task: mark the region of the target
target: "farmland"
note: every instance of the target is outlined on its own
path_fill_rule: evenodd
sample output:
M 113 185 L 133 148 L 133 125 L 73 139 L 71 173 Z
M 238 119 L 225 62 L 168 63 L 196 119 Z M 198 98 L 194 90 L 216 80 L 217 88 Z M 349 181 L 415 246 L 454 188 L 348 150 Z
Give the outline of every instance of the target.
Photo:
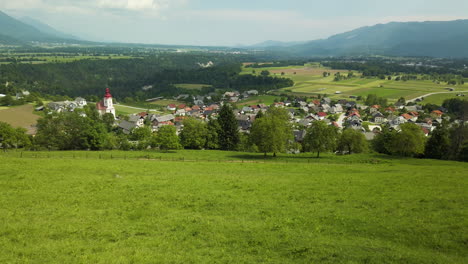
M 81 60 L 97 60 L 120 59 L 129 59 L 135 57 L 121 55 L 117 54 L 101 55 L 91 54 L 81 54 L 65 53 L 61 54 L 47 53 L 0 53 L 0 64 L 8 64 L 17 61 L 21 63 L 41 64 L 46 63 L 64 63 L 76 61 Z
M 462 85 L 452 86 L 445 84 L 438 84 L 428 80 L 395 81 L 395 76 L 390 80 L 382 80 L 375 77 L 371 78 L 360 78 L 360 73 L 354 72 L 355 77 L 346 80 L 334 81 L 334 74 L 338 72 L 347 76 L 348 70 L 331 70 L 325 67 L 321 67 L 315 66 L 311 67 L 307 66 L 302 67 L 296 66 L 289 67 L 267 68 L 243 68 L 243 74 L 251 73 L 254 69 L 256 74 L 260 74 L 264 70 L 268 70 L 271 74 L 292 79 L 296 84 L 292 87 L 284 88 L 278 92 L 307 96 L 311 96 L 321 94 L 326 94 L 331 97 L 336 99 L 347 98 L 350 96 L 365 96 L 368 94 L 375 94 L 388 99 L 392 102 L 402 97 L 406 99 L 412 99 L 429 93 L 446 91 L 447 86 L 457 90 L 464 91 L 468 90 L 468 84 Z M 323 77 L 323 72 L 330 72 L 331 76 Z
M 34 109 L 32 104 L 28 104 L 26 105 L 13 107 L 3 108 L 5 109 L 0 108 L 0 121 L 8 123 L 14 127 L 22 127 L 26 129 L 30 132 L 34 130 L 33 126 L 40 117 L 40 116 L 33 113 Z
M 466 192 L 468 164 L 456 162 L 391 158 L 379 155 L 324 156 L 320 159 L 310 159 L 310 154 L 292 155 L 281 154 L 277 159 L 262 160 L 262 154 L 214 151 L 180 151 L 169 153 L 147 152 L 0 152 L 1 169 L 0 174 L 0 235 L 0 262 L 5 263 L 24 262 L 47 263 L 105 263 L 109 262 L 130 263 L 168 262 L 173 263 L 253 263 L 258 262 L 281 263 L 466 263 L 468 259 L 466 250 L 467 226 Z

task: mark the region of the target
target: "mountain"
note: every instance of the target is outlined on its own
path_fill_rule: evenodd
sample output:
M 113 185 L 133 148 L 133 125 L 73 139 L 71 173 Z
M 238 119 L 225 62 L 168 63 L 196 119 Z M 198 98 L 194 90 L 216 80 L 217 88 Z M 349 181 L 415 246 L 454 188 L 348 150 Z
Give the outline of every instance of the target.
M 64 33 L 59 31 L 48 25 L 30 17 L 21 17 L 23 18 L 19 19 L 20 21 L 33 27 L 46 34 L 57 37 L 57 38 L 70 39 L 74 39 L 78 40 L 79 38 L 75 36 Z
M 29 21 L 34 24 L 34 26 L 16 19 L 0 11 L 0 44 L 5 44 L 26 45 L 31 42 L 58 43 L 56 42 L 73 44 L 90 43 L 85 41 L 78 40 L 74 37 L 60 32 L 40 22 L 34 20 L 34 23 L 30 18 Z
M 327 39 L 311 41 L 306 43 L 290 46 L 286 49 L 281 46 L 270 47 L 266 49 L 274 51 L 285 51 L 295 55 L 306 56 L 333 56 L 378 55 L 401 56 L 420 56 L 443 57 L 468 57 L 468 46 L 466 45 L 468 38 L 468 20 L 457 20 L 440 22 L 435 21 L 421 22 L 394 22 L 361 28 L 332 36 Z
M 286 42 L 280 41 L 268 40 L 260 43 L 249 46 L 247 47 L 250 48 L 259 48 L 278 47 L 290 47 L 292 46 L 299 45 L 307 43 L 307 41 Z

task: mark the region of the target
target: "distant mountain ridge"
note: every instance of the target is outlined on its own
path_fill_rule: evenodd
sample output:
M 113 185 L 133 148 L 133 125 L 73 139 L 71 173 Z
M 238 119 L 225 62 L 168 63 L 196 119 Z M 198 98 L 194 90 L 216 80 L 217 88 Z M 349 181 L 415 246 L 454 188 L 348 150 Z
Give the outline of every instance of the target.
M 265 49 L 273 51 L 281 51 L 300 56 L 335 56 L 358 55 L 379 55 L 402 56 L 421 56 L 444 57 L 468 57 L 468 20 L 457 20 L 453 21 L 403 22 L 394 22 L 363 27 L 347 32 L 335 35 L 325 39 L 312 41 L 296 45 L 288 45 L 286 50 L 284 45 L 278 45 L 265 47 Z
M 19 20 L 24 23 L 34 27 L 40 31 L 44 33 L 58 38 L 69 39 L 74 39 L 79 40 L 79 38 L 75 36 L 61 32 L 50 26 L 38 20 L 34 19 L 30 17 L 23 17 L 19 19 Z
M 58 42 L 77 43 L 82 42 L 75 37 L 61 32 L 60 32 L 45 24 L 36 20 L 29 18 L 25 19 L 25 22 L 21 21 L 10 16 L 1 11 L 0 12 L 0 44 L 19 45 L 25 45 L 31 42 L 40 42 L 53 43 Z

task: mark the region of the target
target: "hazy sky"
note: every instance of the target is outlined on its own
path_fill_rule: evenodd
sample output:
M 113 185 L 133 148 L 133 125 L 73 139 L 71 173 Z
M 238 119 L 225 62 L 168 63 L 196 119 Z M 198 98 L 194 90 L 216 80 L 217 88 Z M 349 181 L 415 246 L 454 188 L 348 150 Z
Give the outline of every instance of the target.
M 113 0 L 0 0 L 0 10 L 17 17 L 29 16 L 50 25 L 63 32 L 77 35 L 90 40 L 143 43 L 213 45 L 253 44 L 267 40 L 294 41 L 311 40 L 322 38 L 363 26 L 394 21 L 415 21 L 468 19 L 468 0 L 334 0 L 330 1 L 320 0 Z

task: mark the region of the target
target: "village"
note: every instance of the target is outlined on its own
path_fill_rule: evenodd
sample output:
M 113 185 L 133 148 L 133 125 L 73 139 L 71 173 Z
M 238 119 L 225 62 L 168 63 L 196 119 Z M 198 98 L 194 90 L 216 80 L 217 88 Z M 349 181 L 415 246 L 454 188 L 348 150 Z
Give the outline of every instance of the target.
M 306 135 L 306 129 L 316 121 L 323 121 L 330 126 L 334 126 L 340 129 L 351 128 L 364 134 L 366 140 L 371 140 L 382 131 L 382 126 L 386 126 L 393 130 L 399 131 L 402 124 L 407 123 L 413 123 L 419 126 L 427 137 L 444 120 L 450 121 L 450 117 L 443 113 L 447 111 L 442 107 L 429 111 L 422 106 L 412 103 L 406 104 L 402 100 L 386 106 L 376 105 L 367 105 L 357 102 L 355 97 L 348 99 L 333 100 L 325 96 L 321 98 L 303 98 L 297 97 L 267 105 L 262 103 L 239 107 L 233 111 L 237 121 L 239 133 L 249 133 L 253 123 L 260 112 L 265 112 L 271 107 L 285 108 L 288 112 L 293 129 L 295 142 L 301 143 Z M 117 117 L 113 98 L 108 87 L 102 101 L 96 103 L 96 108 L 101 115 L 109 113 L 115 117 L 115 125 L 125 134 L 131 134 L 134 129 L 149 126 L 154 133 L 164 126 L 174 126 L 178 135 L 183 129 L 186 118 L 194 118 L 207 122 L 211 119 L 216 119 L 223 104 L 229 103 L 234 106 L 250 96 L 258 95 L 258 91 L 252 90 L 242 94 L 236 91 L 225 92 L 220 102 L 205 104 L 204 101 L 211 96 L 193 96 L 192 104 L 168 104 L 160 114 L 150 113 L 144 111 L 126 116 Z M 60 112 L 65 111 L 73 111 L 78 108 L 83 108 L 87 103 L 84 98 L 78 97 L 74 101 L 56 102 L 51 102 L 47 105 L 50 111 Z M 189 95 L 179 95 L 173 99 L 187 98 Z

